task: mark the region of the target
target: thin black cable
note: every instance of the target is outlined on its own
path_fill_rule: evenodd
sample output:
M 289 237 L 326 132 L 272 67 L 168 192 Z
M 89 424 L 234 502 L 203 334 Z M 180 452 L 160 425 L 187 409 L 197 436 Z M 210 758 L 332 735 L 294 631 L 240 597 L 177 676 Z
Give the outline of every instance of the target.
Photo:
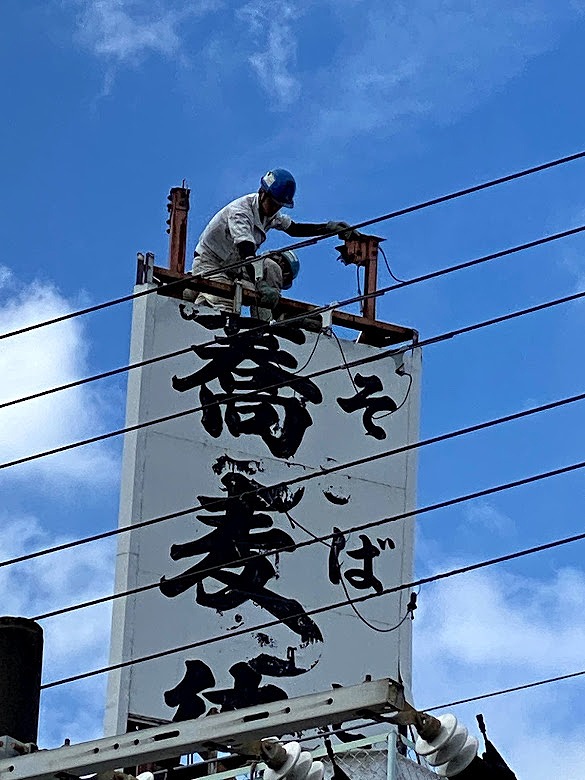
M 513 254 L 585 231 L 585 225 L 559 233 L 546 236 L 539 239 L 454 265 L 407 280 L 400 283 L 381 288 L 375 292 L 366 296 L 360 293 L 359 297 L 354 297 L 322 307 L 316 308 L 305 314 L 296 315 L 285 320 L 261 325 L 246 332 L 251 333 L 290 324 L 318 314 L 358 302 L 362 302 L 370 297 L 380 297 L 401 287 L 412 285 L 426 281 L 486 262 Z M 0 403 L 0 409 L 76 387 L 130 370 L 175 357 L 190 351 L 191 347 L 168 353 L 112 370 L 97 374 L 6 402 Z M 215 344 L 215 339 L 198 345 L 203 347 Z M 237 338 L 238 334 L 226 338 Z
M 336 568 L 339 575 L 339 581 L 352 610 L 361 622 L 371 629 L 379 633 L 389 633 L 398 629 L 405 621 L 411 612 L 407 609 L 406 613 L 403 617 L 396 625 L 386 628 L 380 628 L 369 622 L 359 611 L 355 605 L 349 593 L 346 583 L 342 576 L 342 565 L 336 560 Z M 330 551 L 332 546 L 303 525 L 291 516 L 289 512 L 284 512 L 293 528 L 297 526 L 315 542 L 323 545 Z M 342 535 L 351 533 L 351 528 L 347 531 L 344 531 Z M 274 553 L 266 553 L 263 557 L 268 555 Z
M 59 392 L 81 386 L 88 383 L 124 373 L 134 369 L 144 367 L 165 360 L 180 356 L 192 352 L 192 347 L 191 346 L 162 355 L 139 361 L 120 367 L 87 377 L 76 380 L 28 395 L 0 403 L 0 410 L 17 404 L 34 400 Z M 209 346 L 215 342 L 210 342 L 201 346 Z
M 249 491 L 245 491 L 232 497 L 232 499 L 285 487 L 369 463 L 388 457 L 459 437 L 507 422 L 519 419 L 583 400 L 585 400 L 585 392 L 542 405 L 453 431 L 369 456 L 329 467 L 269 486 L 261 487 Z M 182 510 L 135 523 L 55 546 L 0 562 L 0 568 L 38 557 L 107 538 L 139 528 L 148 526 L 190 514 L 203 508 L 200 504 Z M 231 499 L 222 498 L 217 502 L 224 502 Z
M 400 628 L 406 620 L 410 613 L 407 611 L 401 619 L 393 626 L 385 628 L 379 628 L 365 618 L 359 611 L 355 605 L 354 601 L 351 597 L 344 579 L 340 575 L 340 582 L 349 605 L 354 613 L 360 621 L 372 630 L 378 633 L 390 633 Z M 340 566 L 340 574 L 342 570 Z
M 357 295 L 361 297 L 362 295 L 361 283 L 360 278 L 360 266 L 356 264 L 356 279 L 357 291 Z M 360 305 L 360 313 L 363 317 L 363 301 Z
M 438 197 L 382 215 L 378 217 L 355 224 L 351 229 L 358 229 L 411 213 L 520 178 L 580 159 L 585 157 L 585 151 L 560 158 L 492 180 Z M 129 301 L 156 292 L 160 292 L 185 283 L 185 277 L 173 281 L 157 287 L 120 297 L 72 312 L 55 318 L 0 334 L 0 340 L 28 332 Z M 277 249 L 255 259 L 261 259 L 275 253 L 309 246 L 336 235 L 332 234 L 323 236 L 318 236 L 308 240 Z M 244 261 L 234 267 L 241 267 L 248 262 Z
M 485 699 L 507 694 L 569 679 L 579 677 L 585 675 L 585 670 L 575 672 L 522 684 L 508 688 L 494 691 L 488 693 L 462 699 L 424 709 L 425 712 L 430 712 L 441 709 L 445 709 L 456 706 Z
M 361 301 L 382 296 L 391 291 L 423 282 L 454 272 L 479 265 L 486 262 L 523 251 L 574 235 L 585 232 L 585 224 L 572 229 L 548 236 L 507 249 L 503 250 L 468 261 L 421 275 L 397 284 L 387 286 L 362 296 Z M 350 298 L 336 305 L 345 306 L 356 302 L 361 299 Z M 312 310 L 312 314 L 317 312 Z
M 585 468 L 585 460 L 568 466 L 531 475 L 526 477 L 448 499 L 401 513 L 347 528 L 342 530 L 344 534 L 368 530 L 385 524 L 419 516 L 461 504 L 473 500 L 490 496 L 512 489 L 541 481 Z M 41 614 L 30 619 L 38 621 L 97 605 L 119 598 L 137 594 L 160 587 L 160 581 L 152 583 Z M 297 543 L 293 545 L 272 550 L 268 553 L 261 553 L 241 558 L 233 562 L 241 565 L 256 559 L 299 549 L 334 538 L 336 531 L 317 538 Z M 86 539 L 77 541 L 11 559 L 0 563 L 0 567 L 7 566 L 87 542 Z M 191 513 L 202 507 L 196 506 L 172 515 L 141 522 L 131 527 L 105 532 L 109 536 L 166 519 Z M 208 575 L 223 567 L 215 565 L 201 570 L 199 574 Z M 422 586 L 421 582 L 418 592 Z M 175 579 L 180 579 L 180 575 Z
M 409 397 L 413 382 L 413 378 L 412 374 L 404 370 L 404 364 L 400 367 L 402 370 L 402 374 L 398 374 L 399 369 L 395 372 L 399 375 L 406 375 L 409 379 L 408 387 L 403 399 L 396 408 L 396 409 L 381 413 L 375 414 L 372 416 L 372 420 L 376 421 L 387 417 L 399 411 L 405 404 Z M 357 394 L 359 392 L 350 369 L 348 365 L 343 347 L 340 340 L 335 332 L 331 331 L 335 339 L 340 352 L 343 364 L 347 372 L 354 390 Z M 424 344 L 419 342 L 417 346 L 421 347 Z
M 360 222 L 350 226 L 347 230 L 357 230 L 418 211 L 465 196 L 542 171 L 563 164 L 585 157 L 585 150 L 578 153 L 511 174 L 441 196 Z M 328 235 L 315 237 L 280 248 L 273 252 L 294 250 L 313 245 L 323 240 L 338 235 L 333 233 Z
M 223 498 L 205 505 L 206 507 L 247 496 L 290 486 L 369 463 L 391 456 L 445 441 L 519 419 L 583 400 L 585 400 L 585 393 L 576 395 L 501 417 L 497 418 L 416 442 L 359 459 L 328 467 L 268 486 L 264 486 L 240 493 L 230 498 Z M 0 568 L 29 560 L 92 542 L 101 540 L 130 531 L 187 515 L 204 508 L 201 503 L 185 509 L 103 532 L 23 555 L 0 562 Z M 544 474 L 552 476 L 565 471 L 555 470 Z M 422 512 L 416 509 L 414 512 L 399 516 L 401 518 Z M 522 480 L 508 484 L 515 486 L 526 483 Z M 481 492 L 471 496 L 477 497 L 490 494 Z M 282 548 L 281 552 L 285 552 L 287 548 Z M 258 557 L 253 555 L 250 560 Z
M 377 593 L 369 594 L 355 598 L 353 603 L 360 603 L 422 585 L 443 580 L 455 576 L 531 555 L 585 539 L 585 532 L 571 537 L 566 537 L 542 544 L 453 569 L 388 588 Z M 167 650 L 157 652 L 144 656 L 53 681 L 41 685 L 41 689 L 45 690 L 112 671 L 201 647 L 206 646 L 247 634 L 267 629 L 282 624 L 282 620 L 277 619 L 224 634 L 218 635 Z M 346 600 L 337 602 L 308 610 L 287 617 L 288 620 L 320 614 L 341 608 L 349 605 Z
M 382 255 L 388 272 L 391 278 L 401 285 L 406 284 L 405 280 L 400 279 L 394 275 L 392 271 L 385 252 L 381 245 L 378 248 Z
M 389 456 L 476 431 L 498 424 L 578 401 L 583 400 L 585 394 L 579 394 L 553 402 L 472 426 L 408 445 L 394 450 L 387 451 L 318 471 L 317 473 L 302 476 L 271 487 L 288 486 L 303 481 L 368 463 Z M 0 562 L 0 568 L 87 543 L 104 539 L 135 529 L 185 515 L 202 508 L 198 505 L 186 509 L 94 535 L 80 540 L 76 540 L 15 558 Z M 457 333 L 470 331 L 502 320 L 502 316 L 486 323 L 479 323 L 445 335 L 450 338 Z M 535 311 L 557 303 L 541 304 L 524 311 Z M 363 360 L 363 362 L 372 362 L 384 356 L 383 353 Z M 260 492 L 268 488 L 262 487 L 252 491 L 245 491 L 242 495 Z M 517 312 L 510 315 L 503 315 L 504 320 L 513 316 L 520 316 L 521 312 Z M 427 343 L 437 343 L 438 336 L 427 341 Z M 179 413 L 168 417 L 181 416 L 194 410 L 189 410 L 185 413 Z M 582 297 L 585 293 L 577 293 L 576 297 Z M 568 296 L 567 300 L 574 300 L 575 296 Z M 144 423 L 131 428 L 144 427 Z M 396 352 L 408 351 L 409 347 Z M 320 373 L 327 373 L 328 369 Z
M 357 387 L 349 366 L 340 340 L 335 331 L 331 330 L 331 333 L 335 340 L 339 349 L 343 366 L 343 367 L 347 373 L 355 393 L 359 393 L 359 389 Z
M 302 371 L 306 369 L 311 363 L 317 349 L 320 340 L 324 330 L 320 329 L 312 349 L 309 356 L 305 362 L 302 366 L 291 373 L 298 375 Z
M 404 370 L 402 374 L 408 376 L 409 382 L 406 393 L 403 399 L 396 409 L 392 411 L 382 412 L 373 415 L 372 418 L 375 422 L 376 421 L 383 419 L 393 414 L 394 414 L 402 408 L 408 399 L 410 392 L 412 388 L 413 380 L 412 374 Z

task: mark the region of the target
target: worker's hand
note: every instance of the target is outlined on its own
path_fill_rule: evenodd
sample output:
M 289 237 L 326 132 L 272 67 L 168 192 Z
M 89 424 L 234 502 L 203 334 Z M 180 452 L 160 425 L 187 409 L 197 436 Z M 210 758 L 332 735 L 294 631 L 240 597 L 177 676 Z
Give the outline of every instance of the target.
M 332 233 L 337 233 L 339 238 L 342 240 L 345 240 L 351 236 L 351 226 L 347 222 L 341 221 L 337 221 L 333 220 L 326 223 L 327 232 Z
M 280 291 L 270 285 L 264 280 L 259 280 L 256 284 L 256 289 L 260 297 L 259 300 L 259 304 L 263 307 L 271 309 L 275 308 L 280 298 Z

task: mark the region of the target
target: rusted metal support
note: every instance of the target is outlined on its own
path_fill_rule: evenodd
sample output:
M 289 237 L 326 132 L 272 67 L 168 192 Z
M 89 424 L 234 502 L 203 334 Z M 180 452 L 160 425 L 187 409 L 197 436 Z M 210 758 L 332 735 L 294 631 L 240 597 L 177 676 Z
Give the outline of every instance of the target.
M 418 341 L 418 332 L 412 328 L 388 323 L 378 320 L 371 320 L 358 315 L 336 309 L 332 311 L 330 324 L 351 329 L 360 332 L 360 341 L 374 346 L 387 346 L 412 341 L 415 345 Z M 154 280 L 164 285 L 180 279 L 184 279 L 184 286 L 178 283 L 167 290 L 163 286 L 159 294 L 182 299 L 184 287 L 199 291 L 212 293 L 227 298 L 233 299 L 235 290 L 233 283 L 221 282 L 211 277 L 210 278 L 179 274 L 168 269 L 154 266 Z M 294 317 L 303 314 L 311 316 L 318 307 L 314 304 L 287 298 L 281 298 L 278 310 L 286 316 Z M 253 290 L 243 287 L 242 292 L 242 305 L 257 305 L 257 293 Z M 325 321 L 327 324 L 327 313 L 325 313 Z
M 187 241 L 187 228 L 190 190 L 185 185 L 184 179 L 182 186 L 171 188 L 168 200 L 167 208 L 169 212 L 169 217 L 167 221 L 169 237 L 169 268 L 180 273 L 185 273 L 185 264 Z
M 342 261 L 346 265 L 353 264 L 364 268 L 364 296 L 377 292 L 378 249 L 380 244 L 384 239 L 378 236 L 366 235 L 353 231 L 341 246 L 337 247 Z M 366 297 L 362 304 L 362 316 L 367 320 L 374 321 L 376 317 L 376 297 Z

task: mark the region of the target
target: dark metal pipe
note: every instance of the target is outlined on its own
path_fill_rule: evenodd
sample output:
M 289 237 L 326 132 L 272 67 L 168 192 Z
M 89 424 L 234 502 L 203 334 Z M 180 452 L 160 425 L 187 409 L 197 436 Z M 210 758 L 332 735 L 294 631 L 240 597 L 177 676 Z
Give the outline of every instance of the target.
M 39 624 L 26 618 L 10 617 L 0 617 L 0 736 L 8 736 L 22 743 L 33 743 L 37 742 L 43 651 L 43 630 Z

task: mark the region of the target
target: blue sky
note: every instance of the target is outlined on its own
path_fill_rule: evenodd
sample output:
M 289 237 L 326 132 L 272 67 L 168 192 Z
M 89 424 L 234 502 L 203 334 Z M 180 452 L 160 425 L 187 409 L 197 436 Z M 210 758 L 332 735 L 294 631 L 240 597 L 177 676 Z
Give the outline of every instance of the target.
M 0 331 L 131 291 L 137 250 L 151 250 L 163 265 L 167 250 L 165 197 L 185 176 L 191 188 L 190 247 L 209 216 L 231 198 L 255 189 L 260 175 L 271 166 L 289 166 L 298 179 L 296 220 L 360 220 L 584 148 L 585 110 L 580 99 L 584 64 L 585 3 L 580 0 L 384 2 L 380 0 L 252 0 L 248 3 L 200 0 L 5 0 L 0 11 L 2 207 L 0 214 Z M 585 580 L 582 544 L 422 589 L 415 627 L 416 705 L 427 706 L 585 667 L 583 660 Z M 585 323 L 584 306 L 576 303 L 431 347 L 424 354 L 421 434 L 428 436 L 582 391 L 585 381 L 579 337 Z M 585 223 L 584 164 L 579 162 L 379 226 L 394 273 L 404 278 Z M 392 294 L 379 303 L 380 318 L 415 326 L 424 337 L 585 288 L 584 238 L 577 237 Z M 3 472 L 3 556 L 114 526 L 117 515 L 119 441 Z M 583 475 L 576 473 L 420 519 L 416 569 L 420 575 L 582 531 Z M 583 404 L 423 450 L 420 457 L 419 500 L 421 505 L 582 459 Z M 577 679 L 456 710 L 472 728 L 474 712 L 484 711 L 493 740 L 504 749 L 519 776 L 574 777 L 585 759 L 580 733 L 583 683 Z M 0 393 L 4 400 L 127 362 L 131 308 L 122 306 L 2 343 Z M 125 381 L 115 379 L 1 413 L 4 460 L 112 428 L 123 422 Z M 29 615 L 111 589 L 113 547 L 96 545 L 74 555 L 0 571 L 5 613 Z M 107 658 L 109 611 L 103 608 L 47 624 L 47 678 L 82 671 Z M 42 735 L 46 745 L 99 735 L 103 684 L 97 681 L 53 692 L 45 696 Z M 304 252 L 296 297 L 323 303 L 355 294 L 354 273 L 336 263 L 332 244 L 323 243 Z

